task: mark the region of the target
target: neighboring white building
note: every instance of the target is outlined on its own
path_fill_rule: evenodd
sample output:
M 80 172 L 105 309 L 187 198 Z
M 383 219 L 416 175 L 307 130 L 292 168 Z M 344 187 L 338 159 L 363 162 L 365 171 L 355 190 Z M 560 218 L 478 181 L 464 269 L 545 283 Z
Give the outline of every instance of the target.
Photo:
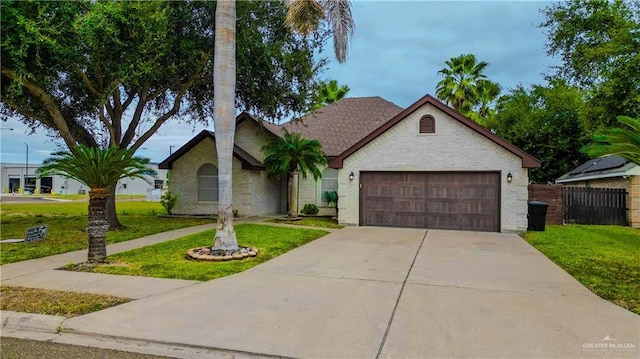
M 76 180 L 57 175 L 38 178 L 35 173 L 40 164 L 11 163 L 0 163 L 0 187 L 3 193 L 22 193 L 25 189 L 29 192 L 37 194 L 43 194 L 53 192 L 57 194 L 82 194 L 87 193 L 89 189 L 84 185 Z M 158 173 L 154 176 L 147 176 L 147 181 L 137 178 L 136 179 L 126 178 L 120 180 L 116 189 L 116 194 L 123 195 L 146 195 L 151 189 L 162 189 L 167 187 L 168 171 L 163 169 L 159 169 L 157 163 L 150 163 L 149 167 L 153 169 Z M 28 176 L 24 176 L 28 172 Z

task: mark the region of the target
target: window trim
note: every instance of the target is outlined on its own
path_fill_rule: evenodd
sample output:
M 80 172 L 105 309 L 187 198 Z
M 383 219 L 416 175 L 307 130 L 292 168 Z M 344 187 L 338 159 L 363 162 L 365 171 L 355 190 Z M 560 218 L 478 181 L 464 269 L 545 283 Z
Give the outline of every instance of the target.
M 196 196 L 197 202 L 208 203 L 219 203 L 219 188 L 218 179 L 219 175 L 218 168 L 214 165 L 210 163 L 205 163 L 198 168 L 197 175 L 197 179 Z M 215 180 L 216 185 L 215 190 L 216 188 L 215 199 L 213 200 L 209 200 L 201 199 L 200 192 L 201 190 L 201 178 L 211 178 L 216 177 L 216 182 Z M 205 175 L 200 172 L 206 167 L 204 166 L 210 166 L 214 168 L 216 172 L 216 176 L 210 175 Z M 209 187 L 203 187 L 202 189 L 209 189 Z M 215 187 L 211 187 L 212 190 Z
M 421 117 L 419 121 L 419 134 L 431 134 L 435 133 L 436 125 L 434 116 L 433 116 L 429 114 Z
M 334 189 L 337 193 L 339 185 L 339 170 L 330 167 L 326 167 L 322 172 L 322 177 L 320 180 L 319 189 L 318 194 L 319 192 L 319 199 L 317 203 L 321 206 L 327 206 L 330 204 L 324 200 L 323 181 L 331 179 L 331 180 L 335 180 L 335 182 L 336 188 Z M 328 170 L 335 171 L 335 177 L 326 177 L 324 172 Z

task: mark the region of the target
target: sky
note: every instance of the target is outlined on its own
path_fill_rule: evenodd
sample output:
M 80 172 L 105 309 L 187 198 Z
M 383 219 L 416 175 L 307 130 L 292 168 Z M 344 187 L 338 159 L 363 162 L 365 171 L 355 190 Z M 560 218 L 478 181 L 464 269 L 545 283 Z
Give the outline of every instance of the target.
M 545 19 L 539 10 L 553 3 L 544 1 L 388 1 L 351 0 L 356 29 L 348 51 L 346 64 L 338 64 L 333 57 L 332 43 L 327 44 L 326 56 L 330 59 L 327 70 L 320 76 L 325 79 L 336 79 L 340 85 L 347 85 L 351 89 L 347 97 L 380 96 L 402 107 L 407 107 L 427 93 L 435 96 L 436 83 L 442 78 L 438 73 L 448 59 L 464 54 L 473 53 L 478 60 L 489 62 L 485 72 L 489 79 L 500 84 L 504 94 L 519 85 L 545 84 L 544 75 L 554 72 L 551 67 L 560 64 L 558 60 L 547 56 L 545 49 L 546 38 L 544 30 L 536 26 Z M 39 164 L 58 148 L 58 144 L 42 133 L 30 134 L 28 127 L 14 118 L 0 124 L 0 162 L 24 163 L 28 154 L 30 164 Z M 167 123 L 135 154 L 150 158 L 152 162 L 160 162 L 205 128 Z

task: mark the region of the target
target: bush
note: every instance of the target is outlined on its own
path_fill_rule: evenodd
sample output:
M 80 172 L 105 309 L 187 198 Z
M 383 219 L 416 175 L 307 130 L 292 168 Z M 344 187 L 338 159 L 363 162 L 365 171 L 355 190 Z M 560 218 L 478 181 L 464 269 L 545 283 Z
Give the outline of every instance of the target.
M 318 207 L 314 204 L 310 203 L 306 203 L 308 204 L 305 204 L 301 211 L 302 214 L 312 215 L 316 215 L 319 211 Z
M 330 191 L 325 193 L 325 198 L 328 205 L 332 207 L 337 206 L 338 198 L 338 196 L 337 191 L 333 190 L 335 191 Z
M 161 198 L 160 202 L 163 207 L 167 212 L 167 213 L 171 215 L 172 214 L 172 210 L 175 206 L 176 203 L 178 199 L 178 196 L 174 193 L 170 191 L 168 191 L 162 195 Z

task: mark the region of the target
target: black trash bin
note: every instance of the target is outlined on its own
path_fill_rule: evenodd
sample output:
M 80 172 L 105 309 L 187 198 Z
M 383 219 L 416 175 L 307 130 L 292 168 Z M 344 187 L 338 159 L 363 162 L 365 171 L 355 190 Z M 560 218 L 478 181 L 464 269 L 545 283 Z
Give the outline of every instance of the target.
M 537 231 L 545 231 L 546 215 L 547 209 L 549 205 L 547 203 L 539 201 L 528 201 L 528 230 Z

